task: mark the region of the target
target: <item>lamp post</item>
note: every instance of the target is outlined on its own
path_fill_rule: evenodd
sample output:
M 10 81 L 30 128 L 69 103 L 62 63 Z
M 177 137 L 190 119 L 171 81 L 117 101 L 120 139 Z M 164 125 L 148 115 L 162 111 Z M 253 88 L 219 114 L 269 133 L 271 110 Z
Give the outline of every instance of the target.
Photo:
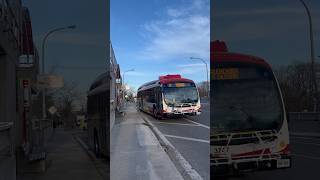
M 197 59 L 201 61 L 205 64 L 206 68 L 206 72 L 207 82 L 207 94 L 208 98 L 210 93 L 209 92 L 209 83 L 208 70 L 208 66 L 206 62 L 204 62 L 206 61 L 201 58 L 191 57 L 189 58 L 192 59 Z
M 301 2 L 305 9 L 307 13 L 309 24 L 309 30 L 310 46 L 310 50 L 311 68 L 312 78 L 313 88 L 314 103 L 314 107 L 313 111 L 316 112 L 317 110 L 318 92 L 318 88 L 316 80 L 315 71 L 315 63 L 314 46 L 313 29 L 312 19 L 310 11 L 308 7 L 304 1 L 302 0 L 298 0 Z
M 124 95 L 125 89 L 125 81 L 123 80 L 125 80 L 124 76 L 125 78 L 125 74 L 126 72 L 130 72 L 134 71 L 134 69 L 130 69 L 125 71 L 124 71 L 122 76 L 123 84 L 123 101 L 126 102 L 124 101 L 125 97 L 125 93 Z
M 62 27 L 53 29 L 47 32 L 44 37 L 42 43 L 42 69 L 41 74 L 44 75 L 45 73 L 45 45 L 47 40 L 49 36 L 55 32 L 56 32 L 68 29 L 75 29 L 76 27 L 75 25 L 71 25 L 71 26 Z M 42 111 L 43 119 L 46 119 L 47 115 L 46 114 L 45 92 L 45 88 L 43 88 L 42 93 Z

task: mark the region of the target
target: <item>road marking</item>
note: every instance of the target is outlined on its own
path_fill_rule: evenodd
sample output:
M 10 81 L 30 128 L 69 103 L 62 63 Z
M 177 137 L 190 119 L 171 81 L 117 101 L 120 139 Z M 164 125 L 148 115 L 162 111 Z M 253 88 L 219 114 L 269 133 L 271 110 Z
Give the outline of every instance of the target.
M 198 125 L 193 123 L 189 124 L 183 123 L 177 123 L 163 122 L 154 122 L 152 123 L 161 124 L 166 124 L 179 125 L 192 126 L 198 126 Z
M 141 115 L 145 118 L 143 118 L 146 122 L 148 124 L 152 127 L 151 128 L 156 135 L 157 133 L 157 136 L 160 142 L 164 144 L 167 148 L 167 153 L 170 158 L 170 159 L 174 161 L 174 164 L 179 166 L 179 171 L 184 178 L 187 178 L 193 180 L 203 180 L 203 179 L 199 174 L 191 165 L 182 155 L 171 143 L 164 135 L 152 122 L 147 116 L 143 115 Z
M 197 124 L 197 125 L 205 128 L 210 129 L 210 127 L 205 125 L 191 120 L 186 118 L 183 118 L 186 120 L 192 123 Z
M 306 158 L 307 159 L 320 160 L 320 157 L 308 156 L 309 155 L 297 154 L 292 154 L 293 156 Z
M 208 143 L 209 145 L 209 140 L 206 140 L 194 138 L 187 137 L 177 136 L 173 135 L 163 134 L 165 137 L 169 137 L 174 138 L 186 140 L 199 142 Z

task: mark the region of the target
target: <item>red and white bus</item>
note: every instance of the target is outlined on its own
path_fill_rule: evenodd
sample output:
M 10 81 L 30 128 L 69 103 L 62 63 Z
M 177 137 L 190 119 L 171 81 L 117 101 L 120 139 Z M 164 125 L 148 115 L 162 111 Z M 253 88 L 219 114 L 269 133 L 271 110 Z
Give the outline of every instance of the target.
M 273 169 L 287 168 L 291 167 L 291 161 L 289 147 L 289 136 L 287 118 L 288 118 L 279 86 L 270 65 L 263 59 L 249 55 L 228 52 L 226 44 L 221 41 L 211 42 L 211 69 L 212 105 L 210 143 L 211 147 L 210 160 L 211 172 L 213 176 L 218 175 L 240 173 L 249 171 Z
M 197 88 L 195 84 L 192 80 L 180 77 L 182 75 L 167 75 L 165 76 L 160 76 L 158 80 L 152 81 L 144 84 L 138 88 L 137 97 L 137 103 L 138 109 L 152 114 L 156 117 L 162 118 L 171 116 L 176 115 L 195 115 L 200 114 L 200 99 L 199 94 Z

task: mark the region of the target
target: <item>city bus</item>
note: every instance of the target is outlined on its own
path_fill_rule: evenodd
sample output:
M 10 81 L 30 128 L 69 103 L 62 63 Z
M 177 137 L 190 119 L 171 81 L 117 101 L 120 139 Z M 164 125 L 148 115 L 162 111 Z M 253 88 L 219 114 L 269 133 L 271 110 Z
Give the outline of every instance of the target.
M 201 113 L 201 109 L 199 93 L 197 88 L 194 82 L 189 79 L 183 78 L 178 74 L 170 75 L 160 76 L 158 80 L 152 81 L 144 84 L 138 88 L 137 97 L 137 103 L 138 109 L 151 114 L 158 118 L 172 117 L 180 115 L 197 115 Z
M 110 77 L 108 73 L 104 73 L 99 76 L 96 79 L 91 85 L 89 91 L 87 95 L 87 122 L 89 147 L 94 152 L 97 157 L 108 158 L 109 156 L 109 146 L 110 140 L 109 142 L 110 126 L 110 112 L 109 107 L 110 92 L 109 85 Z
M 289 145 L 289 137 L 287 116 L 279 85 L 273 72 L 270 65 L 264 60 L 254 56 L 229 52 L 226 44 L 222 41 L 213 41 L 211 44 L 211 80 L 212 94 L 211 105 L 212 109 L 211 114 L 210 147 L 210 164 L 211 172 L 213 176 L 243 173 L 253 171 L 278 169 L 291 167 L 291 161 Z

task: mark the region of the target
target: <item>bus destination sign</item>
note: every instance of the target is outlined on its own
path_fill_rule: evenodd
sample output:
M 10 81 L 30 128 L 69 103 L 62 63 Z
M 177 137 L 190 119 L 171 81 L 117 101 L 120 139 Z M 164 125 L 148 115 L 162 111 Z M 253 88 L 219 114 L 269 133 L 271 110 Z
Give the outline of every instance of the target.
M 237 68 L 215 68 L 217 69 L 213 69 L 213 79 L 220 80 L 237 79 L 239 79 L 239 69 Z

